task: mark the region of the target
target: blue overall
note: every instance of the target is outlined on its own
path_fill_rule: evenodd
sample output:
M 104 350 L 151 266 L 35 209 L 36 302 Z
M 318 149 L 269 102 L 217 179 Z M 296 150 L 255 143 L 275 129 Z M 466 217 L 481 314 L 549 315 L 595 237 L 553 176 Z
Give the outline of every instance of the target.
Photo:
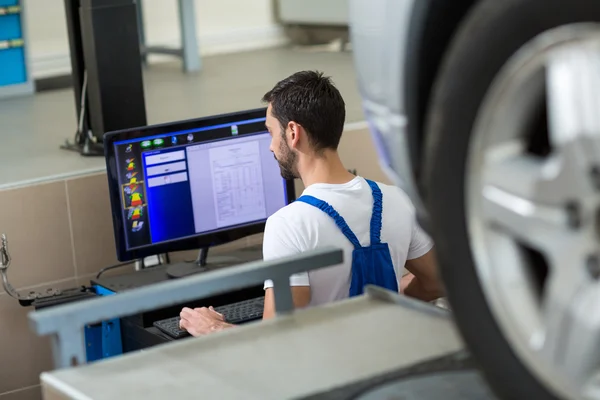
M 296 200 L 313 206 L 323 211 L 332 218 L 345 236 L 350 241 L 354 247 L 352 258 L 351 282 L 349 292 L 350 297 L 362 295 L 365 285 L 375 285 L 398 293 L 398 284 L 388 245 L 387 243 L 382 243 L 380 238 L 382 225 L 382 194 L 380 189 L 374 181 L 366 180 L 371 188 L 374 201 L 370 225 L 370 245 L 365 247 L 361 246 L 357 238 L 345 221 L 331 205 L 324 201 L 305 194 Z

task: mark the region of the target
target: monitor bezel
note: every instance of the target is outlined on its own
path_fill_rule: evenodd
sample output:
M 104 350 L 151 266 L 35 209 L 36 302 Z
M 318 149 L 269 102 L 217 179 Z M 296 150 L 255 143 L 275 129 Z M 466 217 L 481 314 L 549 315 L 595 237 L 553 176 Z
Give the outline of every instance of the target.
M 211 247 L 227 243 L 255 234 L 262 233 L 265 227 L 266 221 L 254 223 L 221 231 L 198 235 L 134 249 L 127 249 L 120 195 L 118 175 L 116 163 L 115 142 L 138 139 L 175 132 L 237 122 L 259 118 L 265 118 L 267 109 L 264 107 L 255 109 L 172 122 L 133 128 L 110 132 L 104 134 L 104 147 L 111 211 L 117 256 L 119 261 L 124 262 L 140 259 L 153 255 Z M 294 180 L 286 180 L 287 205 L 296 199 Z

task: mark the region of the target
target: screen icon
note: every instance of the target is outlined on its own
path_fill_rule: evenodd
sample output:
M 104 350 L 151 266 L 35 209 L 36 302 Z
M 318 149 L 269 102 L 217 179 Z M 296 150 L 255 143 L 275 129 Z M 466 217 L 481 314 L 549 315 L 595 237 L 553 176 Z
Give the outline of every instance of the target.
M 131 206 L 134 207 L 138 207 L 142 205 L 143 204 L 141 196 L 141 194 L 136 192 L 133 192 L 131 195 Z
M 143 207 L 146 205 L 145 200 L 144 182 L 134 182 L 132 183 L 122 185 L 122 197 L 123 205 L 124 209 L 129 210 L 136 208 Z
M 131 220 L 138 220 L 143 217 L 143 208 L 141 207 L 137 207 L 135 208 L 130 208 L 128 214 L 128 219 Z
M 124 192 L 128 195 L 132 195 L 130 194 L 135 193 L 138 188 L 138 185 L 134 184 L 131 184 L 124 187 Z
M 238 135 L 238 129 L 237 125 L 232 125 L 231 128 L 232 135 Z
M 131 172 L 135 170 L 135 161 L 132 157 L 131 159 L 127 159 L 126 162 L 127 167 L 127 171 Z
M 134 221 L 132 225 L 132 232 L 139 232 L 142 228 L 144 224 L 144 221 Z

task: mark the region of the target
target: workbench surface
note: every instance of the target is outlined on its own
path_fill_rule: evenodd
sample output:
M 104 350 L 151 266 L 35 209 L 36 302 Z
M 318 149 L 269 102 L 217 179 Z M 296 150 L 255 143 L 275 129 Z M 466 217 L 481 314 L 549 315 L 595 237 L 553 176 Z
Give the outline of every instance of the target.
M 72 399 L 200 399 L 285 399 L 302 397 L 458 351 L 464 347 L 446 310 L 377 290 L 365 295 L 326 306 L 299 311 L 267 321 L 259 321 L 201 338 L 190 338 L 86 365 L 44 373 L 41 377 L 44 396 L 47 400 Z

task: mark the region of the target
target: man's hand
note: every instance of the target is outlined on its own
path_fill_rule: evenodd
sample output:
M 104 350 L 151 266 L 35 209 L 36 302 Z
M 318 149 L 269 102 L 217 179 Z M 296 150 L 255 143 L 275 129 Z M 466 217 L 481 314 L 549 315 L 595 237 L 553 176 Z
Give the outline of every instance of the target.
M 405 293 L 406 289 L 415 277 L 412 273 L 408 273 L 401 278 L 400 285 L 400 293 Z
M 187 307 L 183 308 L 180 314 L 180 327 L 188 331 L 193 336 L 199 336 L 229 328 L 234 326 L 234 325 L 226 323 L 223 315 L 215 311 L 212 306 L 208 308 L 205 307 L 192 309 Z

